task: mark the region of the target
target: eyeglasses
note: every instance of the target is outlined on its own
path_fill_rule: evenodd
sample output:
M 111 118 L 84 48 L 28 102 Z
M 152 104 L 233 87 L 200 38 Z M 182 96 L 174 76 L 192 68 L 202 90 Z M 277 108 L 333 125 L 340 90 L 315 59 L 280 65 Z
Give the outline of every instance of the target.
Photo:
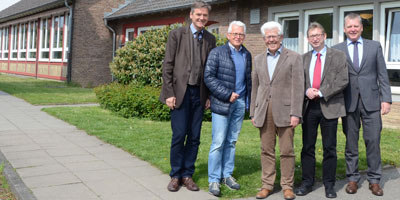
M 325 34 L 316 34 L 308 36 L 308 37 L 312 39 L 317 38 L 319 39 L 320 38 Z
M 279 35 L 268 35 L 270 36 L 265 36 L 265 39 L 272 40 L 270 39 L 275 40 L 277 39 L 281 36 Z
M 239 33 L 228 33 L 234 37 L 244 38 L 245 36 L 245 34 Z

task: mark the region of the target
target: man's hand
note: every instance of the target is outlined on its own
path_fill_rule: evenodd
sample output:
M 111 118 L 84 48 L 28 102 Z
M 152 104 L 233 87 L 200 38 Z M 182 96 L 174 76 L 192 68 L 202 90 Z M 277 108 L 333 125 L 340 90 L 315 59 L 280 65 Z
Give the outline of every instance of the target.
M 207 99 L 205 105 L 205 109 L 209 109 L 210 107 L 210 99 Z
M 312 100 L 317 97 L 319 97 L 319 93 L 318 92 L 319 90 L 315 88 L 309 88 L 308 90 L 307 88 L 306 95 L 308 98 L 308 99 Z
M 293 129 L 298 125 L 300 120 L 299 119 L 299 118 L 295 116 L 291 116 L 291 121 L 290 125 L 292 128 Z
M 390 112 L 391 104 L 387 102 L 382 102 L 381 105 L 381 114 L 384 115 L 388 114 Z
M 233 103 L 238 97 L 239 99 L 239 94 L 238 94 L 234 92 L 232 92 L 232 94 L 230 98 L 230 102 Z
M 166 104 L 171 110 L 175 110 L 174 109 L 176 105 L 176 97 L 170 97 L 166 99 Z
M 251 119 L 253 126 L 255 126 L 255 121 L 254 117 L 252 118 Z

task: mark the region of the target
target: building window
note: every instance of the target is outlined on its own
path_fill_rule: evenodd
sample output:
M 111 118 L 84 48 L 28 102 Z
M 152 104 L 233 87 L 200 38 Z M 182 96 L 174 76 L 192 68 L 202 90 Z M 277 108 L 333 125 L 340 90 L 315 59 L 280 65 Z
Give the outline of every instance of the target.
M 50 27 L 51 21 L 51 19 L 43 19 L 41 24 L 40 39 L 41 43 L 40 48 L 40 60 L 48 60 L 49 58 L 49 53 L 50 39 L 51 25 Z
M 373 38 L 373 5 L 371 4 L 369 5 L 363 5 L 351 6 L 341 7 L 340 10 L 339 33 L 340 33 L 344 26 L 344 18 L 347 14 L 351 13 L 355 13 L 359 14 L 362 19 L 363 29 L 362 38 L 364 38 L 372 40 Z M 347 39 L 347 38 L 343 31 L 343 34 L 339 34 L 339 42 L 341 42 Z
M 26 55 L 27 35 L 28 24 L 26 23 L 22 24 L 20 24 L 19 39 L 18 38 L 19 54 L 18 59 L 24 60 L 26 59 Z
M 3 36 L 2 39 L 3 37 L 2 48 L 1 46 L 2 52 L 2 59 L 3 59 L 7 60 L 9 57 L 9 29 L 10 28 L 6 27 L 2 29 Z
M 2 58 L 2 53 L 3 39 L 3 30 L 4 29 L 0 28 L 0 59 L 2 59 L 1 56 Z
M 125 38 L 125 42 L 132 41 L 134 40 L 134 33 L 135 29 L 133 28 L 128 28 L 126 29 Z
M 299 43 L 299 13 L 297 12 L 289 12 L 285 13 L 280 13 L 275 15 L 275 21 L 279 22 L 282 25 L 284 37 L 282 43 L 283 46 L 294 51 L 299 52 L 299 47 L 298 49 Z
M 332 43 L 332 39 L 333 33 L 332 35 L 333 29 L 333 9 L 329 8 L 330 9 L 324 9 L 310 10 L 305 12 L 305 22 L 306 20 L 304 32 L 306 38 L 307 38 L 307 31 L 309 24 L 313 22 L 317 22 L 321 24 L 324 28 L 327 35 L 327 39 L 325 40 L 325 44 L 329 47 L 333 45 Z M 306 39 L 305 38 L 305 51 L 308 51 L 312 49 L 311 45 L 308 44 L 308 40 Z
M 400 62 L 400 9 L 393 9 L 395 10 L 390 10 L 388 14 L 387 35 L 387 41 L 391 41 L 387 43 L 387 61 L 390 62 Z
M 54 16 L 52 22 L 52 35 L 51 39 L 52 41 L 51 56 L 51 60 L 57 61 L 61 61 L 62 57 L 62 53 L 64 36 L 64 16 L 62 15 L 58 16 Z
M 30 60 L 34 60 L 36 59 L 37 51 L 37 25 L 38 25 L 37 21 L 33 21 L 29 23 L 28 30 L 28 58 L 26 59 Z
M 144 33 L 145 32 L 149 30 L 155 29 L 159 29 L 165 26 L 166 25 L 157 25 L 159 26 L 155 26 L 139 27 L 138 30 L 137 34 L 139 37 L 139 35 Z
M 19 26 L 17 25 L 13 25 L 11 31 L 11 55 L 10 60 L 15 60 L 17 59 L 18 51 L 18 30 Z
M 64 55 L 64 59 L 62 60 L 67 61 L 68 57 L 68 31 L 69 19 L 69 15 L 70 17 L 69 13 L 64 16 L 66 16 L 65 18 L 64 35 L 63 37 L 65 38 L 64 41 L 64 53 L 63 51 Z
M 219 27 L 221 26 L 217 24 L 213 24 L 209 26 L 208 25 L 207 29 L 210 33 L 219 34 L 220 34 Z

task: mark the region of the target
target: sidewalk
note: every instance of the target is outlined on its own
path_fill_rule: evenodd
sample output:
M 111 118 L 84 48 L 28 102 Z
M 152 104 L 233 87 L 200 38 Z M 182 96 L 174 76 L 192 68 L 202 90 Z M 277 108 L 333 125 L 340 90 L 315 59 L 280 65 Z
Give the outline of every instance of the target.
M 22 100 L 0 91 L 0 150 L 12 166 L 33 195 L 25 192 L 22 198 L 27 199 L 50 200 L 113 200 L 152 199 L 193 199 L 216 199 L 204 191 L 192 192 L 183 187 L 179 192 L 171 193 L 166 188 L 170 178 L 167 174 L 162 174 L 160 170 L 120 149 L 105 143 L 93 136 L 89 135 L 73 126 L 40 111 L 41 107 L 33 106 Z M 17 189 L 23 187 L 22 182 Z
M 189 200 L 216 199 L 205 191 L 192 192 L 184 188 L 174 193 L 168 192 L 166 188 L 169 181 L 169 176 L 147 163 L 111 145 L 105 143 L 93 136 L 88 135 L 75 127 L 53 117 L 41 111 L 42 106 L 33 106 L 22 100 L 0 91 L 0 160 L 7 159 L 11 165 L 5 171 L 11 179 L 10 183 L 19 193 L 20 199 L 45 200 L 113 200 L 160 199 Z M 384 197 L 373 196 L 368 189 L 368 183 L 363 175 L 361 188 L 356 195 L 349 195 L 345 193 L 345 180 L 337 181 L 336 188 L 338 195 L 338 199 L 398 199 L 400 192 L 398 188 L 400 184 L 400 169 L 391 168 L 384 170 L 384 175 L 381 184 L 384 189 Z M 325 198 L 324 189 L 320 184 L 314 187 L 314 191 L 305 197 L 297 197 L 296 199 L 318 200 Z M 277 191 L 266 200 L 283 199 L 281 191 Z M 6 157 L 2 158 L 1 153 Z

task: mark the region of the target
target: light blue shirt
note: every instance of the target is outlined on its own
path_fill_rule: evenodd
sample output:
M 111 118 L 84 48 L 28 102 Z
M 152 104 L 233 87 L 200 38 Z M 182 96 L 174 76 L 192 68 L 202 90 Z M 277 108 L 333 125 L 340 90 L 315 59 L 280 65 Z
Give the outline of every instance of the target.
M 235 81 L 235 93 L 239 94 L 240 98 L 246 95 L 246 84 L 245 80 L 246 64 L 246 60 L 244 52 L 242 50 L 242 46 L 241 46 L 238 51 L 229 41 L 228 43 L 231 51 L 231 55 L 230 55 L 234 63 L 235 67 L 236 78 Z
M 320 53 L 321 65 L 321 78 L 322 80 L 322 76 L 324 68 L 326 57 L 326 53 L 327 49 L 325 45 L 324 48 L 319 52 L 313 50 L 310 63 L 309 70 L 309 72 L 310 84 L 312 88 L 313 82 L 314 72 L 317 59 L 317 53 Z M 319 90 L 319 96 L 322 97 L 324 96 L 322 94 Z
M 194 38 L 196 38 L 196 34 L 195 34 L 197 31 L 198 30 L 194 27 L 193 22 L 190 26 L 190 28 L 192 32 Z M 199 36 L 199 39 L 202 39 L 202 35 L 204 31 L 202 28 L 201 33 Z
M 357 41 L 358 41 L 358 46 L 357 44 L 358 50 L 359 66 L 361 69 L 361 64 L 363 53 L 363 40 L 361 36 Z M 353 44 L 351 40 L 347 39 L 347 45 L 349 54 L 352 61 L 353 61 L 354 44 Z
M 278 61 L 281 53 L 282 47 L 282 46 L 275 52 L 275 56 L 274 54 L 273 56 L 267 48 L 267 61 L 268 69 L 270 80 L 272 80 L 272 77 Z

